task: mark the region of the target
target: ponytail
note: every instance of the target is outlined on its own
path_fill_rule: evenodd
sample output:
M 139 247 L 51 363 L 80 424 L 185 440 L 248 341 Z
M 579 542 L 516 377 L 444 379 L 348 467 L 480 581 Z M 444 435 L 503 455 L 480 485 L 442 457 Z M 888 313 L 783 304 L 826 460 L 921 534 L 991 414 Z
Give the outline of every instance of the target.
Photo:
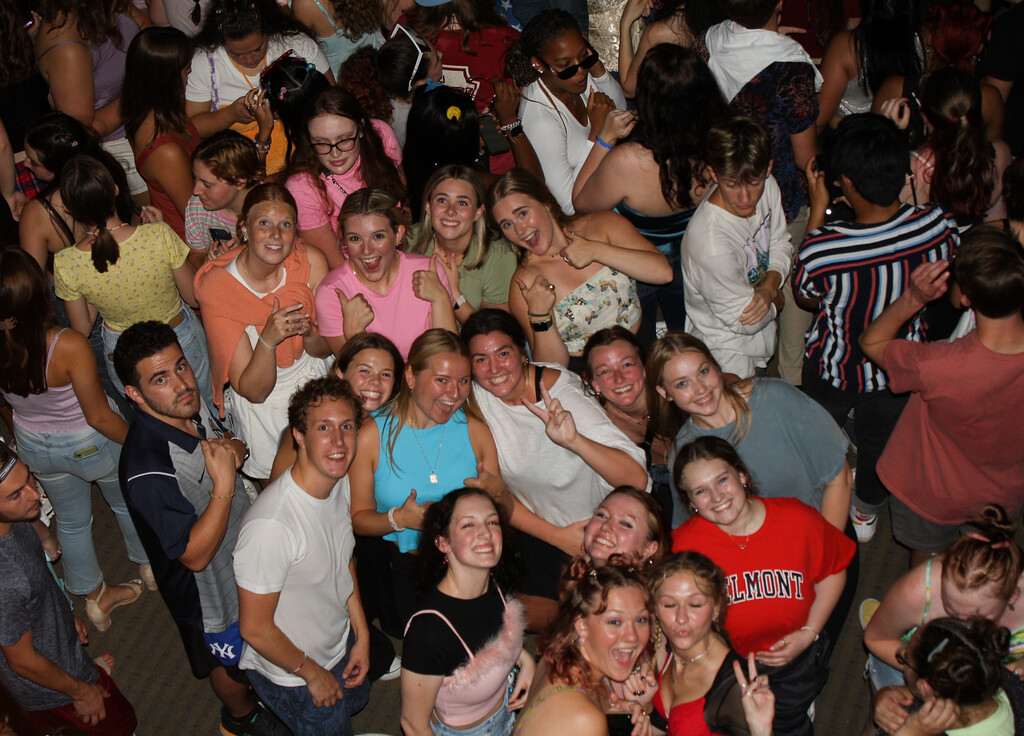
M 90 228 L 90 234 L 96 237 L 92 250 L 92 261 L 98 273 L 105 273 L 110 265 L 116 263 L 119 257 L 119 247 L 106 226 L 107 220 L 117 214 L 116 205 L 118 189 L 106 167 L 94 158 L 86 155 L 76 155 L 62 169 L 60 190 L 63 203 L 68 212 L 74 219 Z

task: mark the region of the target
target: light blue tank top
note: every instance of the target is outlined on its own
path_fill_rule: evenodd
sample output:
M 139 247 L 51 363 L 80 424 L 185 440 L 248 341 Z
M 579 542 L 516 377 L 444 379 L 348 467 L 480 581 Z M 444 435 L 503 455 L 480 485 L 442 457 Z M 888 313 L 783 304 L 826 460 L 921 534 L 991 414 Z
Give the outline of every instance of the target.
M 418 503 L 439 501 L 449 491 L 463 487 L 465 479 L 477 476 L 477 462 L 469 437 L 467 417 L 461 408 L 448 422 L 424 429 L 415 429 L 404 425 L 398 434 L 392 455 L 388 451 L 390 432 L 395 423 L 393 419 L 380 411 L 372 413 L 380 434 L 380 450 L 377 470 L 374 474 L 374 492 L 378 512 L 384 513 L 393 507 L 403 505 L 412 488 L 416 490 Z M 397 543 L 401 552 L 407 552 L 416 548 L 419 542 L 420 531 L 410 529 L 385 535 L 385 539 Z M 433 475 L 438 482 L 430 482 Z
M 326 17 L 334 30 L 334 35 L 327 37 L 316 37 L 317 42 L 328 61 L 329 65 L 337 79 L 341 65 L 359 48 L 366 46 L 377 49 L 379 45 L 376 34 L 371 32 L 354 41 L 347 37 L 335 22 L 320 0 L 313 0 L 317 6 Z

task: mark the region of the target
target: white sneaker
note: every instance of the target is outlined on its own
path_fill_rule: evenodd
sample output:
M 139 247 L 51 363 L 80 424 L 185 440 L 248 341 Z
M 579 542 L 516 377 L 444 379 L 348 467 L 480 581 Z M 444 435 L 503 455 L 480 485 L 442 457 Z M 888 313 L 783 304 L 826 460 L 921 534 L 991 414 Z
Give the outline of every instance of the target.
M 401 673 L 401 657 L 396 655 L 393 660 L 387 673 L 380 677 L 380 681 L 388 681 L 393 680 L 399 677 Z
M 877 530 L 878 518 L 878 514 L 866 514 L 851 506 L 850 515 L 858 541 L 862 543 L 867 543 L 873 538 Z

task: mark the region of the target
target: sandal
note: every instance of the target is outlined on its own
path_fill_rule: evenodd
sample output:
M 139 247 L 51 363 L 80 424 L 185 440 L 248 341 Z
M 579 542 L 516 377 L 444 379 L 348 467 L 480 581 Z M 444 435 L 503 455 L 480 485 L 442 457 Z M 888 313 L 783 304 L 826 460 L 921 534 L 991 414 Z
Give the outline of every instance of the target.
M 156 591 L 158 588 L 151 564 L 141 564 L 139 568 L 140 577 L 149 591 Z
M 94 599 L 86 599 L 86 614 L 98 631 L 104 632 L 110 628 L 111 624 L 110 613 L 116 608 L 134 603 L 141 595 L 143 591 L 143 581 L 137 579 L 120 584 L 121 586 L 131 588 L 135 593 L 134 597 L 116 602 L 106 611 L 101 610 L 99 603 L 107 589 L 105 581 L 101 583 L 99 595 Z

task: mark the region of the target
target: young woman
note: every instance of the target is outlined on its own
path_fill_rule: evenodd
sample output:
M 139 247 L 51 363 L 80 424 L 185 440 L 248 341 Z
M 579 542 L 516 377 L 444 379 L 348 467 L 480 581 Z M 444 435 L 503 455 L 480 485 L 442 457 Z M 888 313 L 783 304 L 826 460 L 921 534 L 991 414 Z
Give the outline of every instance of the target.
M 647 470 L 653 482 L 652 492 L 661 508 L 662 519 L 673 527 L 684 521 L 686 516 L 674 514 L 675 501 L 668 470 L 668 456 L 672 436 L 656 434 L 649 407 L 646 386 L 645 353 L 636 335 L 619 325 L 597 331 L 587 342 L 582 355 L 583 370 L 581 376 L 585 385 L 594 393 L 610 419 L 620 430 L 645 452 Z
M 267 174 L 275 174 L 284 167 L 286 142 L 282 124 L 276 122 L 269 137 L 261 118 L 269 109 L 259 91 L 259 75 L 268 65 L 290 51 L 311 63 L 333 83 L 334 79 L 326 58 L 301 24 L 279 8 L 273 0 L 213 0 L 202 29 L 195 39 L 196 50 L 185 90 L 186 110 L 203 138 L 229 127 L 256 141 L 266 152 Z
M 125 78 L 121 107 L 126 133 L 135 155 L 136 166 L 149 187 L 150 203 L 162 212 L 164 220 L 181 238 L 185 237 L 184 214 L 193 186 L 190 156 L 200 141 L 198 132 L 186 113 L 184 98 L 185 80 L 189 72 L 192 50 L 190 40 L 177 29 L 152 27 L 140 32 L 128 47 Z
M 361 47 L 377 47 L 380 42 L 379 29 L 383 21 L 382 3 L 378 0 L 356 3 L 343 2 L 339 0 L 292 0 L 291 10 L 294 17 L 312 31 L 335 77 L 339 78 L 340 67 L 351 54 Z
M 462 335 L 469 345 L 477 389 L 475 397 L 496 441 L 502 479 L 516 502 L 511 522 L 519 531 L 522 565 L 520 591 L 527 606 L 532 629 L 540 629 L 554 617 L 559 577 L 568 559 L 580 553 L 584 528 L 605 495 L 618 486 L 649 487 L 641 450 L 619 431 L 573 373 L 549 364 L 530 364 L 524 333 L 516 320 L 507 312 L 489 309 L 476 312 L 463 327 Z
M 438 262 L 444 269 L 455 305 L 455 315 L 460 324 L 465 324 L 466 320 L 479 309 L 488 308 L 508 309 L 509 286 L 516 268 L 516 258 L 509 243 L 503 237 L 494 237 L 488 229 L 485 214 L 485 187 L 480 174 L 471 168 L 455 164 L 448 164 L 437 169 L 429 178 L 423 191 L 423 221 L 410 229 L 411 252 L 427 256 L 436 255 Z
M 402 357 L 393 343 L 384 336 L 373 333 L 362 333 L 349 340 L 335 358 L 333 370 L 338 377 L 346 380 L 360 397 L 363 409 L 368 413 L 376 410 L 393 398 L 401 385 L 403 364 Z M 281 437 L 269 479 L 274 480 L 295 463 L 297 449 L 286 432 Z
M 573 198 L 574 207 L 581 212 L 612 209 L 625 217 L 668 258 L 672 268 L 672 282 L 663 286 L 638 283 L 638 294 L 642 310 L 641 341 L 647 347 L 656 339 L 655 330 L 659 309 L 668 328 L 682 330 L 685 326 L 685 306 L 679 244 L 690 220 L 709 182 L 701 174 L 698 163 L 704 160 L 704 139 L 710 126 L 729 117 L 728 106 L 706 64 L 692 51 L 673 44 L 660 44 L 648 52 L 639 71 L 637 94 L 638 122 L 631 140 L 617 147 L 606 155 L 589 178 L 582 179 L 582 186 Z
M 305 243 L 316 247 L 326 255 L 333 269 L 344 263 L 344 253 L 339 244 L 339 211 L 349 195 L 362 188 L 380 189 L 401 200 L 405 191 L 400 172 L 401 152 L 396 139 L 387 124 L 367 117 L 352 93 L 342 88 L 333 87 L 314 98 L 306 113 L 305 134 L 301 136 L 285 175 L 286 185 L 298 204 L 298 228 Z
M 247 444 L 251 453 L 242 469 L 249 477 L 267 480 L 281 433 L 287 423 L 287 405 L 292 392 L 310 379 L 324 375 L 327 369 L 323 360 L 330 352 L 317 330 L 312 294 L 327 272 L 326 259 L 315 249 L 307 249 L 297 240 L 295 204 L 287 190 L 279 184 L 261 184 L 247 194 L 240 215 L 237 236 L 245 248 L 224 253 L 201 268 L 194 281 L 209 337 L 210 359 L 214 399 L 222 417 L 229 413 L 235 434 Z M 225 393 L 224 384 L 230 384 L 230 392 Z
M 426 511 L 419 548 L 424 596 L 406 628 L 402 668 L 402 729 L 407 736 L 447 735 L 464 732 L 509 736 L 513 727 L 512 711 L 523 706 L 535 671 L 534 657 L 523 648 L 525 618 L 522 603 L 509 597 L 503 545 L 507 530 L 505 517 L 492 498 L 483 491 L 463 488 L 451 491 Z
M 694 509 L 695 516 L 673 532 L 673 551 L 700 549 L 733 579 L 726 629 L 734 648 L 743 657 L 753 654 L 771 680 L 776 697 L 775 731 L 780 734 L 811 734 L 813 729 L 807 711 L 825 681 L 829 659 L 828 635 L 823 631 L 842 593 L 847 568 L 857 544 L 826 521 L 817 511 L 794 499 L 753 498 L 752 476 L 730 443 L 717 437 L 701 437 L 681 448 L 673 468 L 674 479 Z
M 141 195 L 140 204 L 145 204 L 146 185 L 136 169 L 131 149 L 121 122 L 119 101 L 125 76 L 126 50 L 139 29 L 139 25 L 125 14 L 113 12 L 109 3 L 84 3 L 73 0 L 45 0 L 40 5 L 39 21 L 28 28 L 33 39 L 37 66 L 49 86 L 53 107 L 74 117 L 101 136 L 103 147 L 117 159 L 125 169 L 133 197 Z
M 578 557 L 567 572 L 556 620 L 540 639 L 539 650 L 541 661 L 525 706 L 518 719 L 514 732 L 518 736 L 555 736 L 568 733 L 608 736 L 609 730 L 605 712 L 610 706 L 610 684 L 626 682 L 638 664 L 652 661 L 651 596 L 640 573 L 619 560 L 597 568 Z M 630 709 L 634 723 L 648 721 L 647 713 L 638 707 Z
M 339 351 L 348 339 L 369 329 L 391 339 L 403 355 L 408 355 L 414 340 L 426 329 L 439 328 L 456 331 L 456 325 L 449 287 L 437 259 L 397 250 L 406 233 L 404 217 L 394 196 L 380 190 L 362 189 L 352 194 L 342 206 L 339 221 L 349 259 L 330 273 L 317 290 L 316 299 L 321 331 L 333 351 Z
M 403 629 L 415 608 L 415 555 L 427 505 L 485 472 L 498 476 L 498 460 L 491 433 L 472 403 L 466 405 L 471 383 L 468 349 L 455 333 L 440 328 L 425 331 L 412 345 L 404 372 L 404 383 L 395 399 L 373 414 L 373 422 L 365 422 L 358 435 L 359 452 L 350 469 L 353 528 L 357 534 L 381 537 L 391 542 L 394 597 Z
M 910 204 L 937 203 L 956 216 L 961 226 L 1004 218 L 1005 208 L 1002 202 L 1002 176 L 1012 158 L 1008 145 L 1002 140 L 989 143 L 981 113 L 981 89 L 977 81 L 967 72 L 955 66 L 945 66 L 924 77 L 917 95 L 925 125 L 925 142 L 911 154 L 911 177 L 900 198 Z M 909 104 L 904 98 L 883 106 L 883 113 L 888 114 L 903 128 L 909 121 Z
M 107 587 L 93 545 L 91 484 L 95 482 L 115 515 L 131 560 L 140 566 L 140 573 L 152 591 L 156 587 L 147 557 L 129 515 L 118 480 L 119 449 L 129 427 L 110 407 L 101 387 L 96 361 L 87 339 L 73 330 L 58 328 L 48 298 L 48 288 L 42 271 L 29 255 L 15 247 L 0 251 L 0 312 L 6 324 L 0 335 L 0 394 L 12 408 L 18 453 L 45 489 L 54 509 L 66 588 L 71 594 L 86 597 L 86 614 L 100 632 L 110 628 L 112 609 L 134 602 L 142 592 L 141 580 Z
M 922 627 L 900 651 L 898 657 L 907 685 L 884 689 L 876 700 L 875 719 L 886 731 L 901 736 L 915 734 L 975 734 L 981 736 L 1007 736 L 1017 732 L 1024 713 L 1024 685 L 1000 667 L 1000 659 L 1005 656 L 1010 640 L 1009 632 L 991 621 L 976 616 L 966 620 L 951 618 L 938 619 Z
M 240 213 L 247 195 L 262 180 L 263 168 L 252 141 L 233 131 L 223 131 L 208 138 L 198 145 L 192 155 L 192 172 L 195 182 L 185 210 L 185 240 L 192 252 L 190 259 L 198 266 L 208 258 L 214 258 L 238 245 L 236 233 Z
M 869 666 L 872 683 L 875 687 L 902 684 L 898 654 L 910 631 L 943 617 L 965 618 L 973 614 L 978 614 L 1010 630 L 1012 644 L 1005 662 L 1016 674 L 1024 673 L 1024 607 L 1017 605 L 1024 583 L 1024 552 L 1014 540 L 1014 523 L 1000 506 L 989 505 L 978 519 L 971 523 L 971 529 L 943 554 L 935 556 L 902 576 L 890 588 L 865 629 L 864 640 L 871 656 Z
M 396 24 L 389 39 L 376 54 L 373 77 L 363 82 L 367 84 L 379 84 L 390 97 L 392 105 L 392 126 L 399 143 L 404 146 L 406 139 L 408 118 L 411 110 L 413 96 L 416 90 L 424 86 L 431 89 L 439 85 L 443 74 L 441 54 L 430 41 L 422 37 L 414 30 L 404 25 Z
M 517 288 L 510 289 L 509 308 L 527 333 L 534 358 L 580 370 L 581 356 L 587 339 L 598 330 L 618 323 L 636 333 L 639 328 L 640 316 L 634 279 L 654 284 L 666 284 L 673 278 L 669 261 L 623 217 L 613 212 L 598 212 L 571 218 L 565 217 L 545 185 L 526 170 L 516 169 L 503 175 L 490 190 L 488 213 L 501 232 L 519 251 L 519 267 L 513 276 Z
M 120 333 L 135 323 L 148 320 L 162 321 L 174 328 L 183 351 L 194 371 L 204 400 L 210 405 L 213 397 L 209 387 L 209 363 L 204 330 L 191 308 L 197 305 L 193 291 L 194 270 L 187 260 L 188 248 L 165 222 L 136 225 L 123 221 L 116 209 L 117 188 L 107 169 L 96 159 L 86 156 L 76 156 L 64 166 L 61 176 L 61 195 L 64 207 L 71 216 L 86 227 L 85 237 L 54 256 L 55 294 L 65 302 L 70 326 L 88 337 L 98 314 L 102 321 L 102 335 L 108 373 L 119 393 L 125 392 L 113 368 L 112 354 Z
M 725 572 L 700 552 L 687 551 L 671 555 L 655 567 L 649 584 L 656 617 L 666 641 L 665 650 L 658 652 L 659 689 L 654 698 L 655 707 L 669 736 L 687 736 L 691 734 L 719 734 L 731 736 L 771 736 L 775 696 L 770 690 L 767 676 L 757 674 L 753 655 L 748 655 L 749 683 L 743 678 L 742 659 L 731 647 L 724 623 L 729 602 Z
M 636 564 L 656 565 L 670 548 L 668 527 L 663 523 L 660 506 L 649 493 L 627 486 L 620 486 L 607 495 L 600 503 L 584 529 L 583 548 L 584 554 L 596 568 L 606 564 L 613 555 L 620 555 Z
M 619 85 L 605 69 L 598 55 L 584 38 L 572 16 L 564 10 L 545 10 L 534 17 L 525 27 L 520 41 L 509 49 L 507 63 L 516 84 L 524 88 L 519 112 L 524 130 L 534 145 L 543 168 L 544 180 L 562 211 L 570 215 L 574 213 L 572 198 L 589 175 L 607 153 L 632 130 L 636 115 L 626 111 L 625 98 Z
M 275 118 L 281 122 L 287 143 L 285 158 L 286 164 L 290 162 L 298 142 L 305 134 L 305 109 L 316 96 L 331 86 L 326 77 L 311 64 L 300 58 L 286 54 L 265 69 L 260 75 L 260 86 Z

